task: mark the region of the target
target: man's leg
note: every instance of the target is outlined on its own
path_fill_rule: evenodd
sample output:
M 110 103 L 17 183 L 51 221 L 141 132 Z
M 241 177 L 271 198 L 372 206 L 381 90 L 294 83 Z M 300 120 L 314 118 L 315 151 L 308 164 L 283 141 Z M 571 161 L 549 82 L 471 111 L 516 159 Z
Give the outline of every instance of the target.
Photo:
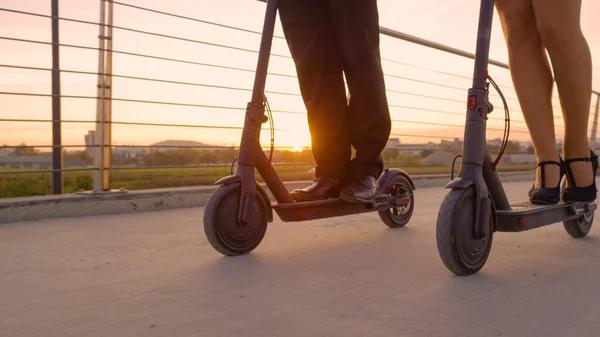
M 326 1 L 318 0 L 279 0 L 279 11 L 284 33 L 296 66 L 301 93 L 307 110 L 309 127 L 311 134 L 313 154 L 317 164 L 316 174 L 317 180 L 314 184 L 305 189 L 293 191 L 291 196 L 296 200 L 316 200 L 331 197 L 337 197 L 342 186 L 346 164 L 350 159 L 350 144 L 342 122 L 346 117 L 347 101 L 343 79 L 342 62 L 333 27 L 331 13 Z
M 381 154 L 387 143 L 391 129 L 391 122 L 380 56 L 379 22 L 377 4 L 377 0 L 329 0 L 334 19 L 336 34 L 342 55 L 344 69 L 348 83 L 350 94 L 350 101 L 347 118 L 345 122 L 351 143 L 356 149 L 356 156 L 349 165 L 348 172 L 350 181 L 339 196 L 348 201 L 367 201 L 373 198 L 376 191 L 376 180 L 383 171 L 383 161 Z

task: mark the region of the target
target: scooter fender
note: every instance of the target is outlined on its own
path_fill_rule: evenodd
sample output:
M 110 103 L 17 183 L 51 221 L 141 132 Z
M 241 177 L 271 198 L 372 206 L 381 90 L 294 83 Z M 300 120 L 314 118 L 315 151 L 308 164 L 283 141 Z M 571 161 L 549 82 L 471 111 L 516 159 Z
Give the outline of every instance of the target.
M 484 224 L 491 220 L 495 223 L 493 223 L 494 228 L 496 224 L 495 213 L 495 207 L 485 185 L 485 182 L 481 181 L 478 183 L 468 178 L 463 177 L 459 177 L 446 185 L 445 188 L 454 189 L 465 189 L 474 186 L 476 195 L 475 212 L 476 225 L 474 229 L 474 236 L 477 240 L 489 235 L 484 229 Z
M 234 175 L 229 175 L 231 176 L 227 176 L 220 179 L 215 182 L 216 185 L 228 185 L 234 183 L 238 183 L 241 181 L 241 177 Z
M 267 214 L 269 223 L 273 221 L 273 211 L 271 206 L 270 199 L 267 194 L 263 187 L 257 183 L 256 185 L 256 189 L 261 196 L 265 202 L 265 210 Z M 227 176 L 222 178 L 215 182 L 216 185 L 225 185 L 238 184 L 241 191 L 241 177 L 233 175 Z
M 445 188 L 450 189 L 465 189 L 475 184 L 474 181 L 468 178 L 458 177 L 446 185 Z
M 263 199 L 265 203 L 265 210 L 267 213 L 268 221 L 270 224 L 273 220 L 273 211 L 269 196 L 268 195 L 262 186 L 257 183 L 256 186 L 256 190 L 259 192 Z
M 396 175 L 400 175 L 406 178 L 410 185 L 412 190 L 416 190 L 416 186 L 410 176 L 407 172 L 401 169 L 395 168 L 389 168 L 391 169 L 386 169 L 378 179 L 378 194 L 387 194 L 387 191 L 385 190 L 389 184 L 389 183 Z

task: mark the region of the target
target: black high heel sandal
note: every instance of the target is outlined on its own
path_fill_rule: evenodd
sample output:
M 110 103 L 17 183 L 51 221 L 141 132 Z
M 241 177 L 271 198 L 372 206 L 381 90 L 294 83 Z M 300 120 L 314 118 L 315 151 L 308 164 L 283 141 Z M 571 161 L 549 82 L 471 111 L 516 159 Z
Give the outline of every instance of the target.
M 590 149 L 590 157 L 586 158 L 576 158 L 565 160 L 567 176 L 569 186 L 562 191 L 562 200 L 567 203 L 574 202 L 590 202 L 595 200 L 597 196 L 596 179 L 596 174 L 598 166 L 598 156 Z M 570 166 L 570 163 L 577 162 L 583 162 L 592 162 L 593 178 L 593 182 L 591 185 L 584 187 L 580 187 L 576 185 L 575 179 Z
M 529 199 L 532 204 L 543 205 L 548 205 L 557 204 L 560 200 L 561 194 L 560 187 L 560 183 L 562 178 L 565 173 L 565 166 L 563 160 L 559 157 L 560 162 L 554 161 L 542 161 L 535 166 L 541 168 L 541 187 L 539 188 L 532 187 L 529 193 Z M 545 166 L 547 165 L 555 165 L 559 166 L 560 170 L 558 182 L 555 187 L 546 187 Z

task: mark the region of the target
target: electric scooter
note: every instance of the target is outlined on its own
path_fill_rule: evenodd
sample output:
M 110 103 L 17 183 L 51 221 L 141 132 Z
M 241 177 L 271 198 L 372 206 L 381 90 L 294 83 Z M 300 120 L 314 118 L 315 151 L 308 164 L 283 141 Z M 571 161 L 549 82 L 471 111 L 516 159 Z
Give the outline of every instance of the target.
M 436 236 L 439 255 L 447 268 L 459 277 L 476 273 L 485 265 L 491 250 L 494 232 L 521 232 L 560 222 L 572 237 L 579 238 L 586 236 L 590 231 L 597 206 L 596 202 L 584 203 L 565 203 L 543 206 L 531 204 L 528 200 L 510 204 L 495 168 L 506 146 L 510 127 L 510 118 L 505 99 L 497 85 L 488 74 L 488 67 L 491 32 L 494 10 L 494 0 L 481 0 L 481 4 L 474 70 L 473 86 L 468 92 L 468 105 L 460 175 L 446 186 L 450 191 L 441 204 L 437 220 Z M 504 102 L 506 119 L 505 142 L 498 157 L 493 163 L 488 151 L 486 137 L 486 116 L 494 110 L 488 99 L 490 82 L 498 92 Z M 564 177 L 561 183 L 564 189 L 566 182 Z
M 378 188 L 374 201 L 366 203 L 348 203 L 336 198 L 311 202 L 295 202 L 274 169 L 271 162 L 274 147 L 273 136 L 271 143 L 271 153 L 268 158 L 260 144 L 259 138 L 262 124 L 270 120 L 271 132 L 273 132 L 272 114 L 264 92 L 277 12 L 277 0 L 268 0 L 267 5 L 251 101 L 248 103 L 235 173 L 215 182 L 219 186 L 207 201 L 204 214 L 204 228 L 207 239 L 216 250 L 225 256 L 235 256 L 249 253 L 259 245 L 265 235 L 267 224 L 273 221 L 273 209 L 283 222 L 298 222 L 370 212 L 377 212 L 382 221 L 391 228 L 403 227 L 410 221 L 414 207 L 414 183 L 406 172 L 397 168 L 386 169 L 378 179 Z M 255 181 L 255 169 L 257 170 L 277 202 L 272 204 L 265 190 Z

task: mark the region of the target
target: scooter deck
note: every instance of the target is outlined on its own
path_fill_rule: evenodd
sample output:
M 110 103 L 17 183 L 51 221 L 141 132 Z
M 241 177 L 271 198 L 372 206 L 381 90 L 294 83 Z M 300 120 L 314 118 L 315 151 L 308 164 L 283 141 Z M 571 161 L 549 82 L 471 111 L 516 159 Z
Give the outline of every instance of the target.
M 497 231 L 502 232 L 520 232 L 529 230 L 556 223 L 578 218 L 589 212 L 595 211 L 597 207 L 597 203 L 567 203 L 561 202 L 554 205 L 536 205 L 532 204 L 528 201 L 522 201 L 511 204 L 511 210 L 500 210 L 496 211 L 498 223 Z
M 394 199 L 387 195 L 376 196 L 373 202 L 365 203 L 352 203 L 346 202 L 337 198 L 324 200 L 305 202 L 298 202 L 282 204 L 273 204 L 271 205 L 282 221 L 287 222 L 296 222 L 336 217 L 378 211 L 384 211 L 393 207 L 395 202 L 396 206 L 401 206 L 408 203 L 409 199 Z

